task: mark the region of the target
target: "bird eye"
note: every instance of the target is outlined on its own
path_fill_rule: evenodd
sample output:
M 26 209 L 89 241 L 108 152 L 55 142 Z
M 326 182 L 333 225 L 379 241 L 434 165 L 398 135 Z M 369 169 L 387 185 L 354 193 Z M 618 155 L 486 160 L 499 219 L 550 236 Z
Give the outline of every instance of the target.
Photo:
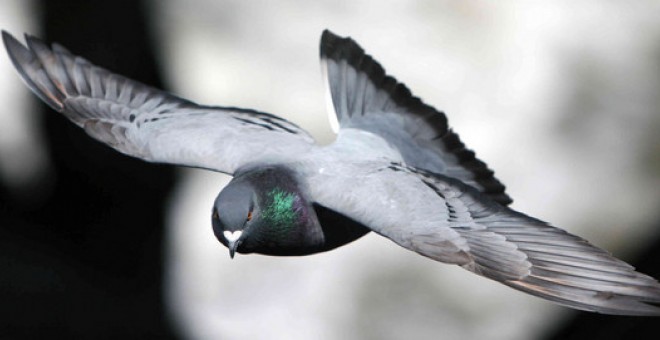
M 213 219 L 217 219 L 219 218 L 219 214 L 218 214 L 217 210 L 214 209 L 212 216 Z
M 252 217 L 252 211 L 249 211 L 247 217 L 247 221 L 251 221 Z

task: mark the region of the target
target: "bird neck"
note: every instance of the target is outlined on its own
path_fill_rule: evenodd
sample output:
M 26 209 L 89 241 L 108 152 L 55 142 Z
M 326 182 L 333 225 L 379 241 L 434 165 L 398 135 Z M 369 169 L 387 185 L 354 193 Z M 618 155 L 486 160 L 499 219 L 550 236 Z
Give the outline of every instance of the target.
M 283 229 L 283 233 L 294 227 L 301 218 L 304 218 L 305 208 L 304 210 L 302 199 L 294 193 L 288 192 L 281 188 L 272 188 L 267 193 L 265 208 L 262 212 L 262 217 L 272 228 L 279 229 Z

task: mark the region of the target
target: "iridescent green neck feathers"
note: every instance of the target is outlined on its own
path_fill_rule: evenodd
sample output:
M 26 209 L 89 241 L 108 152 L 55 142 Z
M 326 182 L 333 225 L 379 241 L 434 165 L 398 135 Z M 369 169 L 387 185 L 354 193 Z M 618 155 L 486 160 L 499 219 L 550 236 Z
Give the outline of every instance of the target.
M 297 196 L 293 193 L 289 193 L 279 188 L 271 189 L 267 194 L 266 205 L 262 213 L 262 217 L 264 221 L 279 229 L 285 229 L 294 225 L 298 216 L 296 200 Z

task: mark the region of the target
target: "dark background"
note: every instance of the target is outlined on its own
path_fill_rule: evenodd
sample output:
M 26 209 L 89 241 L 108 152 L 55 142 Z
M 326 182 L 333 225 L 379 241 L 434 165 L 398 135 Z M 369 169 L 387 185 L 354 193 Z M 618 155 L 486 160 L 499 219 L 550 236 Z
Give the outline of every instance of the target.
M 41 104 L 40 121 L 45 132 L 53 169 L 44 183 L 36 183 L 30 190 L 48 192 L 46 200 L 37 203 L 10 193 L 6 183 L 0 182 L 0 338 L 39 338 L 55 336 L 66 338 L 176 338 L 178 334 L 166 312 L 163 299 L 163 249 L 165 200 L 177 178 L 171 167 L 150 164 L 124 156 L 90 139 L 79 129 Z M 64 1 L 42 0 L 37 3 L 41 8 L 39 22 L 43 31 L 33 33 L 48 41 L 56 41 L 100 65 L 153 86 L 167 88 L 159 76 L 158 62 L 148 26 L 149 18 L 141 1 Z M 660 319 L 605 316 L 576 312 L 546 335 L 544 339 L 627 339 L 654 338 L 660 329 Z M 656 239 L 649 249 L 639 252 L 638 260 L 631 261 L 639 270 L 655 277 L 660 277 L 660 242 Z
M 124 156 L 92 140 L 80 129 L 40 104 L 40 118 L 54 168 L 46 180 L 51 184 L 35 184 L 33 190 L 49 190 L 47 200 L 35 206 L 28 200 L 13 200 L 6 189 L 6 183 L 0 183 L 0 338 L 40 338 L 55 336 L 59 338 L 174 338 L 175 334 L 164 310 L 162 282 L 163 271 L 164 201 L 176 178 L 172 168 L 150 164 Z M 42 17 L 38 19 L 43 31 L 32 33 L 48 41 L 56 41 L 97 63 L 127 76 L 163 88 L 147 25 L 148 19 L 140 1 L 39 1 Z

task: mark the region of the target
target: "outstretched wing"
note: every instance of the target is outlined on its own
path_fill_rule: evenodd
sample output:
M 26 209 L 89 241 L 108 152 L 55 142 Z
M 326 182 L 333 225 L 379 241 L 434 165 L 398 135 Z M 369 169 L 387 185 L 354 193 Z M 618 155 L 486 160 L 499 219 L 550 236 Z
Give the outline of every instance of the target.
M 548 224 L 505 207 L 458 180 L 399 164 L 374 161 L 367 163 L 344 163 L 331 169 L 326 167 L 308 179 L 312 199 L 319 204 L 354 220 L 408 249 L 435 260 L 456 265 L 519 290 L 574 308 L 610 314 L 641 315 L 660 315 L 660 308 L 651 305 L 660 303 L 660 285 L 653 278 L 637 272 L 631 266 L 580 238 Z
M 341 38 L 326 30 L 322 34 L 320 51 L 324 74 L 329 93 L 330 119 L 337 128 L 355 128 L 368 131 L 379 135 L 399 150 L 407 164 L 458 179 L 474 187 L 499 203 L 506 205 L 511 202 L 502 183 L 495 178 L 492 170 L 461 142 L 457 134 L 448 127 L 446 115 L 426 104 L 412 94 L 405 85 L 385 73 L 383 67 L 350 38 Z
M 60 45 L 53 44 L 52 49 L 34 37 L 26 36 L 27 48 L 8 33 L 3 31 L 3 40 L 11 60 L 28 87 L 43 101 L 81 127 L 90 135 L 123 153 L 148 161 L 204 168 L 231 174 L 240 167 L 250 163 L 275 161 L 305 152 L 314 146 L 314 140 L 308 133 L 292 123 L 273 115 L 246 109 L 202 106 L 105 70 L 80 57 L 73 55 Z

